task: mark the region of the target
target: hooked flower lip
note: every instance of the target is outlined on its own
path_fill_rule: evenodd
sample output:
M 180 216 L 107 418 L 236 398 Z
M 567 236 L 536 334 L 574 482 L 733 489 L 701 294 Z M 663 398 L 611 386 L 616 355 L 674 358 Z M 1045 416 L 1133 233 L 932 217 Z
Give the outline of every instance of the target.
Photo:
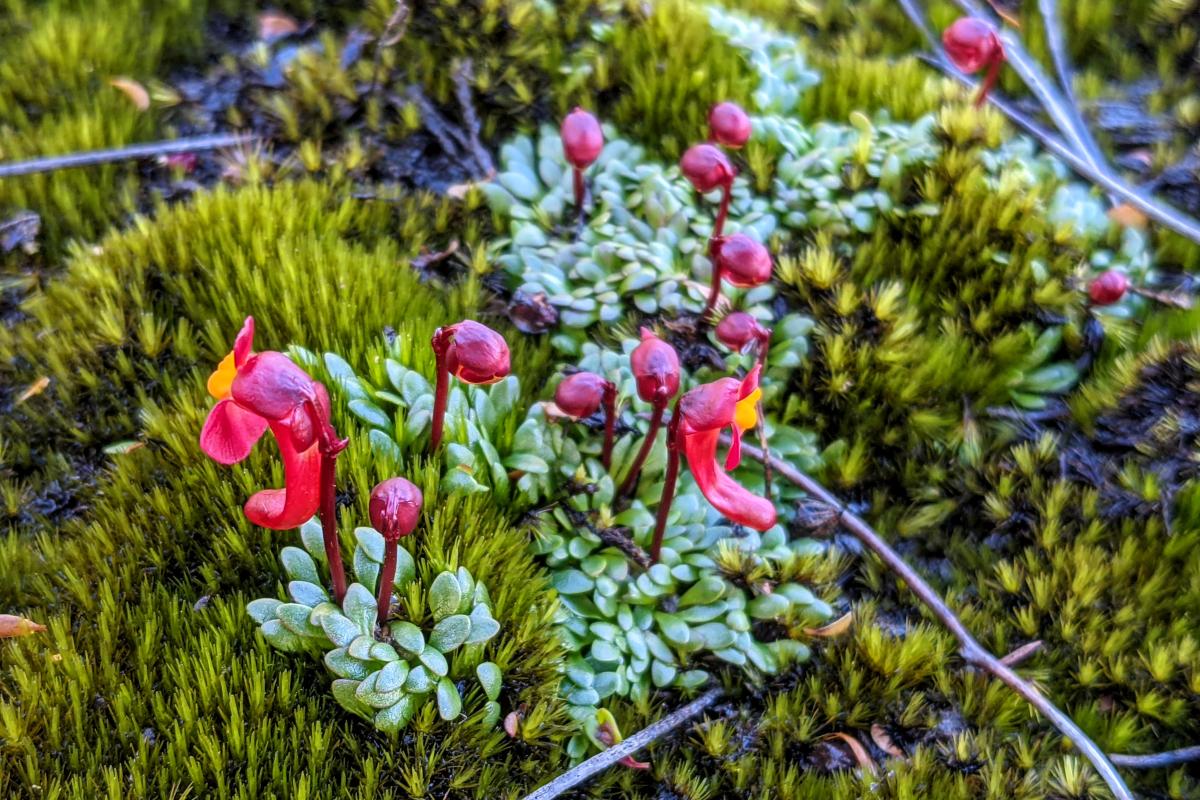
M 685 394 L 679 404 L 680 419 L 678 434 L 692 474 L 705 497 L 716 509 L 733 522 L 762 531 L 767 530 L 775 524 L 777 517 L 774 505 L 769 499 L 755 495 L 736 482 L 727 472 L 740 464 L 742 433 L 757 424 L 757 404 L 762 395 L 759 386 L 760 367 L 756 366 L 744 379 L 724 378 L 696 387 Z M 717 461 L 717 449 L 721 433 L 726 428 L 731 428 L 733 443 L 723 468 Z
M 274 433 L 284 464 L 285 488 L 260 491 L 248 499 L 243 510 L 253 524 L 279 530 L 294 528 L 311 518 L 319 508 L 322 457 L 344 449 L 346 442 L 338 440 L 330 420 L 330 404 L 325 388 L 284 355 L 275 351 L 253 352 L 254 321 L 248 317 L 235 341 L 234 347 L 209 378 L 208 389 L 218 400 L 210 412 L 200 434 L 201 451 L 222 465 L 230 465 L 243 461 L 268 428 Z
M 507 343 L 500 334 L 488 327 L 472 320 L 465 320 L 447 327 L 437 329 L 433 338 L 435 353 L 445 358 L 446 367 L 449 372 L 465 382 L 480 385 L 495 383 L 510 375 L 510 353 Z

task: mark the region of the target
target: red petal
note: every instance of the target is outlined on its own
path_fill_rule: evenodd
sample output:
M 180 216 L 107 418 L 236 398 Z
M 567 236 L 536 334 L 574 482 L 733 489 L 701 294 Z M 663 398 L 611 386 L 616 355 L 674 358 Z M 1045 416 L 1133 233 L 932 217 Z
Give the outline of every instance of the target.
M 280 352 L 264 351 L 253 356 L 240 367 L 230 389 L 232 397 L 241 405 L 270 420 L 280 420 L 288 418 L 296 407 L 314 399 L 316 382 L 297 365 Z
M 236 337 L 233 350 L 235 366 L 240 367 L 252 354 L 253 341 L 255 330 L 255 324 L 252 316 L 246 318 L 242 327 Z
M 267 420 L 239 406 L 230 399 L 220 400 L 212 409 L 200 433 L 200 447 L 205 454 L 223 465 L 231 465 L 246 458 L 254 445 L 267 429 Z
M 741 431 L 736 424 L 731 427 L 732 439 L 731 446 L 727 454 L 725 462 L 725 471 L 731 471 L 740 466 L 741 460 L 741 445 L 742 435 Z
M 650 769 L 650 764 L 647 762 L 643 762 L 635 760 L 632 755 L 621 758 L 617 763 L 621 765 L 632 769 L 645 770 Z
M 271 425 L 284 463 L 285 477 L 285 488 L 260 491 L 251 497 L 244 506 L 245 515 L 254 524 L 277 530 L 285 530 L 297 527 L 317 513 L 320 501 L 321 475 L 321 456 L 319 444 L 314 444 L 302 452 L 297 451 L 286 423 L 276 422 Z
M 764 532 L 776 523 L 776 512 L 773 504 L 770 500 L 753 494 L 736 482 L 717 464 L 716 453 L 720 429 L 712 429 L 684 435 L 683 444 L 689 467 L 701 491 L 713 507 L 731 521 Z

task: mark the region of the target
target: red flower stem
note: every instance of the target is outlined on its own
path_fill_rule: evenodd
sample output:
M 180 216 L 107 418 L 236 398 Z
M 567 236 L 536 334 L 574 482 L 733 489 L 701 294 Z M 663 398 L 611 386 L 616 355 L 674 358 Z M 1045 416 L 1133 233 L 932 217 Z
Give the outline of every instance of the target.
M 710 242 L 714 239 L 718 239 L 723 235 L 723 231 L 726 220 L 731 199 L 732 179 L 723 185 L 723 193 L 714 226 Z
M 386 624 L 390 612 L 392 592 L 396 569 L 398 543 L 385 541 L 384 559 L 380 573 L 377 593 L 378 625 L 382 627 Z
M 760 446 L 762 450 L 767 456 L 763 461 L 764 496 L 771 500 L 773 478 L 765 420 L 763 403 L 761 399 L 757 403 L 756 411 L 758 419 L 757 429 Z M 767 357 L 772 333 L 768 330 L 763 333 L 758 342 L 758 362 L 761 370 L 765 374 Z
M 628 473 L 617 492 L 617 498 L 622 497 L 633 491 L 636 487 L 640 472 L 649 453 L 653 447 L 657 433 L 661 425 L 667 401 L 663 399 L 662 403 L 656 403 L 653 408 L 647 433 Z
M 444 358 L 440 352 L 436 354 L 436 382 L 432 424 L 431 445 L 431 452 L 436 452 L 441 444 L 448 389 L 449 372 L 444 362 Z
M 668 456 L 663 492 L 658 510 L 650 552 L 650 560 L 652 565 L 659 562 L 662 544 L 668 517 L 675 492 L 680 463 L 679 442 L 679 422 L 680 418 L 679 401 L 677 401 L 668 428 L 667 438 Z
M 722 243 L 719 237 L 715 236 L 709 239 L 708 248 L 708 254 L 712 269 L 712 280 L 709 294 L 701 316 L 706 317 L 710 316 L 720 295 L 722 275 L 722 269 L 718 254 Z
M 975 99 L 974 104 L 976 108 L 981 107 L 986 100 L 989 92 L 993 87 L 997 81 L 1003 61 L 1003 57 L 996 57 L 992 62 Z
M 335 603 L 341 605 L 347 589 L 346 578 L 341 555 L 340 544 L 337 530 L 336 503 L 336 453 L 321 453 L 321 487 L 320 512 L 325 550 L 330 572 Z
M 573 166 L 573 181 L 575 201 L 575 205 L 581 217 L 583 213 L 584 208 L 585 188 L 583 170 Z
M 612 453 L 615 433 L 616 411 L 615 405 L 616 393 L 615 384 L 609 383 L 604 387 L 603 398 L 603 405 L 605 413 L 605 432 L 602 456 L 602 464 L 606 470 L 611 469 Z

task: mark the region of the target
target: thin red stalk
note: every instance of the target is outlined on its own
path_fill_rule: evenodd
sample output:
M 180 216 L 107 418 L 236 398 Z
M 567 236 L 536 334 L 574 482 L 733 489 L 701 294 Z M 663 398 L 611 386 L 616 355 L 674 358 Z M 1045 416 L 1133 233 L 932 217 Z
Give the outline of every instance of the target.
M 732 182 L 731 178 L 723 187 L 723 193 L 717 216 L 715 222 L 710 242 L 715 239 L 719 239 L 722 235 L 727 216 L 731 198 Z
M 449 372 L 444 362 L 444 356 L 440 353 L 436 353 L 436 380 L 431 439 L 431 452 L 437 452 L 442 439 L 445 410 L 446 408 L 449 377 Z
M 321 453 L 321 486 L 320 513 L 325 551 L 330 571 L 332 585 L 335 602 L 340 605 L 346 593 L 347 586 L 337 529 L 336 504 L 336 453 Z
M 614 444 L 616 413 L 615 403 L 616 395 L 616 386 L 610 383 L 605 387 L 603 395 L 603 406 L 605 414 L 605 434 L 602 455 L 602 464 L 606 470 L 611 469 L 613 442 Z
M 573 167 L 573 184 L 574 188 L 575 204 L 580 216 L 582 216 L 584 208 L 585 188 L 583 171 L 577 167 Z
M 385 548 L 384 559 L 380 573 L 377 594 L 378 623 L 381 627 L 386 624 L 390 612 L 392 592 L 395 576 L 397 560 L 397 550 L 398 544 L 394 542 L 385 542 Z
M 709 241 L 708 252 L 712 270 L 712 278 L 710 290 L 702 315 L 706 317 L 712 314 L 713 310 L 720 295 L 723 269 L 718 255 L 720 251 L 721 241 L 719 237 L 714 235 Z
M 769 456 L 770 452 L 768 443 L 763 403 L 760 399 L 757 404 L 758 430 L 758 435 L 760 446 L 763 452 Z M 758 350 L 757 359 L 761 372 L 765 373 L 771 335 L 771 331 L 766 331 L 758 341 Z M 773 474 L 770 459 L 766 458 L 762 460 L 764 483 L 764 496 L 771 500 L 772 492 Z
M 981 86 L 974 102 L 975 107 L 980 108 L 986 102 L 988 94 L 995 84 L 999 76 L 1003 61 L 1001 58 L 996 58 L 992 62 Z
M 617 492 L 617 497 L 623 497 L 635 489 L 644 463 L 654 445 L 657 433 L 661 425 L 667 402 L 665 400 L 660 403 L 656 403 L 653 408 L 647 433 L 628 473 Z
M 667 439 L 668 457 L 662 497 L 659 505 L 650 553 L 651 565 L 659 562 L 664 534 L 677 483 L 680 461 L 678 430 L 680 415 L 678 400 L 668 426 Z

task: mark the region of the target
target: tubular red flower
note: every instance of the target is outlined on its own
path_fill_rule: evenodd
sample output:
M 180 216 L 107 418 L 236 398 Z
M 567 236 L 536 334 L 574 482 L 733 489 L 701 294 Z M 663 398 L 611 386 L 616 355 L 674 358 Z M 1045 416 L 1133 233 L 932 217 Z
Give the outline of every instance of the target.
M 735 311 L 725 316 L 716 327 L 715 332 L 717 340 L 730 349 L 736 352 L 743 352 L 752 345 L 757 344 L 764 346 L 769 341 L 770 331 L 763 326 L 751 315 L 742 311 Z
M 631 354 L 631 368 L 635 378 L 638 395 L 644 401 L 656 406 L 661 405 L 665 406 L 678 391 L 680 383 L 680 366 L 677 353 L 672 346 L 658 337 L 649 328 L 641 328 L 641 342 Z
M 752 133 L 751 119 L 738 104 L 728 101 L 715 104 L 710 111 L 708 119 L 711 138 L 722 145 L 734 149 L 742 148 L 749 139 Z
M 998 77 L 1000 67 L 1005 59 L 1003 46 L 992 26 L 983 20 L 971 17 L 964 17 L 957 20 L 943 32 L 943 45 L 948 56 L 957 68 L 967 73 L 974 73 L 985 67 L 989 69 L 975 102 L 977 106 L 982 104 Z
M 594 115 L 577 106 L 573 111 L 564 118 L 560 130 L 564 154 L 567 161 L 577 170 L 584 170 L 597 159 L 603 148 L 604 140 L 600 124 Z
M 761 395 L 758 385 L 760 368 L 756 366 L 743 380 L 724 378 L 697 387 L 684 395 L 679 405 L 680 421 L 678 435 L 691 472 L 703 494 L 716 509 L 733 522 L 762 531 L 769 529 L 776 523 L 776 511 L 771 500 L 753 494 L 736 482 L 727 472 L 739 466 L 741 433 L 757 424 L 756 406 Z M 732 429 L 733 443 L 723 469 L 717 460 L 716 453 L 721 431 L 727 427 Z
M 423 496 L 421 490 L 405 478 L 395 477 L 384 481 L 375 486 L 369 499 L 369 514 L 373 527 L 382 534 L 386 542 L 395 542 L 411 533 L 417 525 L 423 503 Z
M 1092 281 L 1088 287 L 1088 294 L 1092 304 L 1099 306 L 1111 305 L 1120 301 L 1130 286 L 1128 278 L 1124 273 L 1114 269 L 1110 269 L 1103 273 Z
M 248 318 L 237 338 L 232 352 L 224 359 L 208 381 L 209 391 L 218 399 L 200 434 L 201 449 L 220 464 L 229 465 L 242 461 L 269 427 L 274 434 L 284 463 L 285 488 L 259 491 L 246 502 L 244 512 L 253 524 L 277 530 L 293 529 L 317 513 L 321 496 L 321 454 L 344 447 L 331 425 L 329 400 L 324 387 L 281 353 L 270 351 L 254 354 L 252 348 L 254 331 L 253 318 Z
M 699 192 L 706 193 L 718 188 L 729 188 L 737 172 L 725 154 L 716 146 L 706 143 L 692 145 L 683 155 L 680 162 L 681 171 Z
M 716 241 L 715 263 L 714 268 L 718 271 L 719 275 L 735 287 L 746 288 L 762 285 L 770 280 L 772 272 L 772 261 L 769 251 L 764 245 L 743 233 L 736 233 Z

